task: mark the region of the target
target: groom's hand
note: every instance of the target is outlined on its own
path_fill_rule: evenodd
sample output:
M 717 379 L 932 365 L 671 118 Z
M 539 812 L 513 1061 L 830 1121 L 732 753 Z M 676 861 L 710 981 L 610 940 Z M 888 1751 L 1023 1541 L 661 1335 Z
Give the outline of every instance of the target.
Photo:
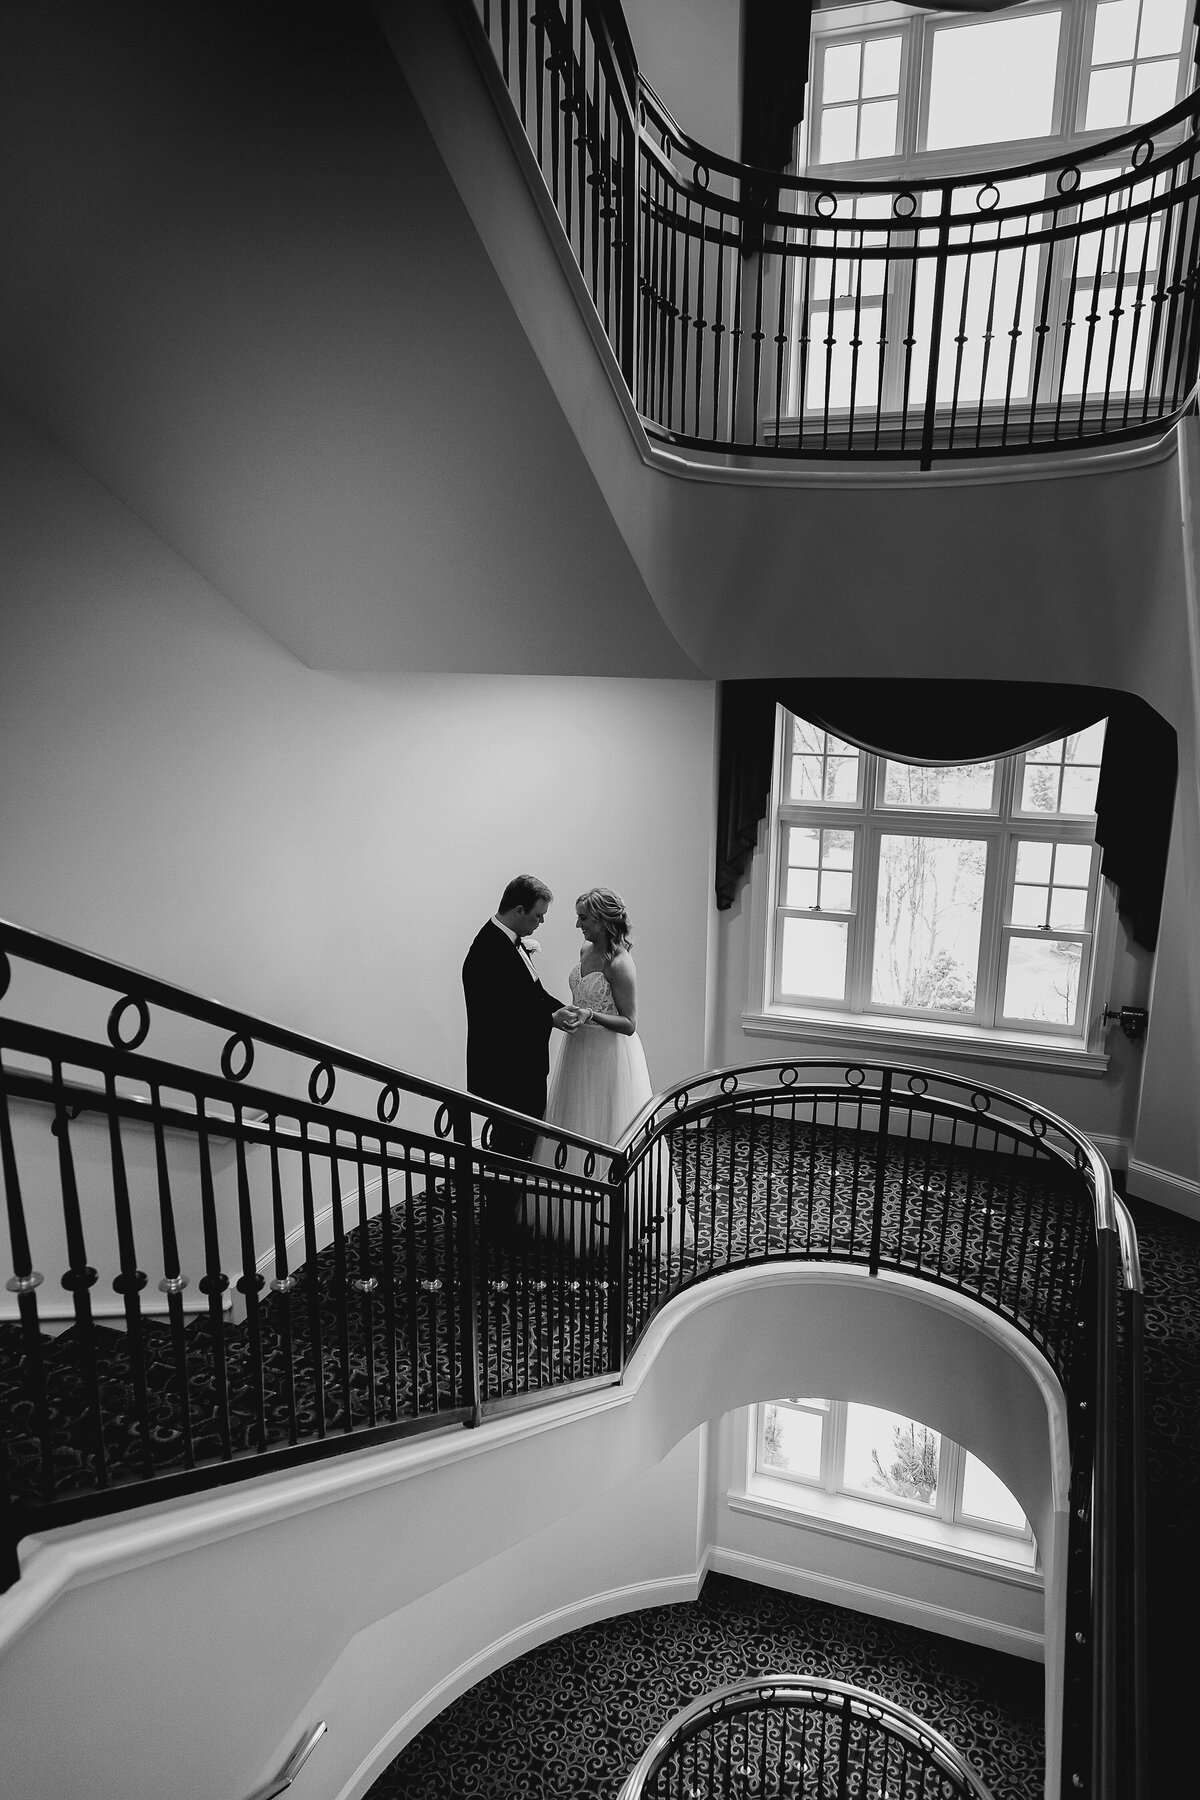
M 562 1006 L 551 1015 L 553 1025 L 565 1031 L 570 1032 L 575 1030 L 581 1022 L 579 1014 L 572 1007 Z

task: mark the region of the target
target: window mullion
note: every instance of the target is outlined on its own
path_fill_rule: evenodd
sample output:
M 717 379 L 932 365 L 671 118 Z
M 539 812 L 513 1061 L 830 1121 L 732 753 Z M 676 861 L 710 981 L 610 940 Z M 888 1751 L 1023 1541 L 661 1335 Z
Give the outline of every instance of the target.
M 848 1005 L 852 1011 L 862 1012 L 869 1003 L 878 872 L 880 830 L 872 811 L 875 797 L 874 769 L 870 767 L 868 784 L 864 791 L 864 809 L 860 832 L 860 878 L 855 910 L 847 991 Z M 869 758 L 870 766 L 879 759 Z
M 955 1523 L 959 1515 L 965 1466 L 965 1454 L 959 1445 L 943 1437 L 940 1446 L 937 1515 L 947 1524 Z
M 846 1401 L 831 1401 L 822 1437 L 821 1485 L 825 1492 L 832 1494 L 842 1491 L 846 1428 Z
M 1004 944 L 1004 922 L 1009 881 L 1010 843 L 1003 828 L 989 834 L 988 841 L 984 897 L 981 912 L 979 982 L 976 1017 L 981 1025 L 995 1026 L 999 1006 L 1000 970 Z

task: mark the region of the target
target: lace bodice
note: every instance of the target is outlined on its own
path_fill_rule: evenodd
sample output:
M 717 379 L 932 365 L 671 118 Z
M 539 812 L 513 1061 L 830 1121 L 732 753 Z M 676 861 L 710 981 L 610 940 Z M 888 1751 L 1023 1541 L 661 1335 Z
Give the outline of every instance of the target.
M 577 1006 L 587 1007 L 598 1013 L 615 1015 L 618 1010 L 606 975 L 602 969 L 583 974 L 577 966 L 570 972 L 569 979 L 572 1003 Z

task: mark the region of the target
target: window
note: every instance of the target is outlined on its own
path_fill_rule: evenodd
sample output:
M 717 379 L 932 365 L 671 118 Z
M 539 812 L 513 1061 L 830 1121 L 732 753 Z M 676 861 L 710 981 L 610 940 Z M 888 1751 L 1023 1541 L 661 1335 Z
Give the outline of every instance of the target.
M 895 184 L 994 170 L 1070 151 L 1167 111 L 1186 88 L 1192 26 L 1185 0 L 1095 0 L 1026 6 L 1004 17 L 909 11 L 887 0 L 862 5 L 828 5 L 814 12 L 808 117 L 799 139 L 797 169 L 838 182 L 860 179 Z M 981 214 L 973 187 L 955 189 L 952 208 L 969 216 L 949 229 L 950 246 L 971 245 L 972 255 L 951 254 L 942 302 L 935 402 L 949 414 L 1003 412 L 1008 423 L 1034 402 L 1034 389 L 1077 401 L 1081 410 L 1145 392 L 1155 342 L 1150 321 L 1162 250 L 1160 218 L 1052 241 L 1041 233 L 1078 222 L 1044 174 L 988 182 L 992 197 Z M 792 271 L 784 416 L 803 420 L 860 418 L 861 427 L 891 428 L 926 384 L 935 314 L 936 259 L 911 260 L 888 193 L 831 197 L 821 217 L 838 219 L 836 232 L 806 223 L 795 241 L 815 254 L 798 258 Z M 1112 188 L 1131 168 L 1090 166 L 1082 177 L 1078 219 L 1087 222 L 1169 189 L 1171 177 L 1161 171 L 1144 189 Z M 911 242 L 929 249 L 936 239 L 924 220 L 941 204 L 937 189 L 925 189 Z M 1009 221 L 989 214 L 1045 200 L 1055 204 Z M 890 222 L 892 238 L 869 226 L 872 218 Z M 1100 183 L 1101 196 L 1090 200 L 1083 191 Z
M 822 6 L 814 13 L 808 116 L 799 165 L 851 176 L 855 165 L 889 160 L 916 173 L 929 162 L 957 171 L 965 149 L 979 150 L 979 166 L 997 166 L 1014 159 L 1010 146 L 1021 145 L 1015 160 L 1024 161 L 1154 118 L 1169 110 L 1185 90 L 1191 24 L 1187 0 L 1095 0 L 1026 6 L 1002 17 L 910 11 L 885 0 L 871 4 Z M 874 167 L 861 173 L 886 179 L 897 170 Z
M 907 1520 L 880 1517 L 879 1529 L 908 1536 L 922 1518 L 1032 1546 L 1031 1528 L 1016 1498 L 984 1463 L 928 1426 L 880 1408 L 852 1402 L 791 1398 L 769 1401 L 751 1409 L 753 1439 L 748 1490 L 802 1510 L 821 1503 L 820 1496 L 841 1497 L 907 1515 Z M 850 1515 L 860 1521 L 869 1516 L 859 1509 Z
M 1105 729 L 1103 723 L 1026 753 L 972 765 L 927 768 L 869 753 L 780 708 L 771 844 L 772 892 L 768 930 L 768 1006 L 776 1019 L 789 1014 L 838 1023 L 895 1021 L 1081 1046 L 1086 1035 L 1100 887 L 1094 808 Z

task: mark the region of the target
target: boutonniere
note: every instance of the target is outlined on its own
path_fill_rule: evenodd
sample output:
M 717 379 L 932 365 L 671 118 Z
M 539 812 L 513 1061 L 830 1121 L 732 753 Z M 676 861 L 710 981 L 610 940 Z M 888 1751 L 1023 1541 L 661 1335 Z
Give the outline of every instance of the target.
M 532 956 L 540 953 L 541 949 L 540 941 L 535 937 L 529 937 L 519 940 L 528 955 Z

